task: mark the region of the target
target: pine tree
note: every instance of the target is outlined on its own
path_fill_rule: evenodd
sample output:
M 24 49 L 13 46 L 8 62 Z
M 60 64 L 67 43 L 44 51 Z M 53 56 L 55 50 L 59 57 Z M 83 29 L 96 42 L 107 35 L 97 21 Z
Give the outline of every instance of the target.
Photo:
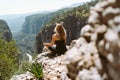
M 18 47 L 17 49 L 16 45 L 15 41 L 11 40 L 13 41 L 8 42 L 2 39 L 0 39 L 0 80 L 8 80 L 13 74 L 17 69 L 18 67 Z

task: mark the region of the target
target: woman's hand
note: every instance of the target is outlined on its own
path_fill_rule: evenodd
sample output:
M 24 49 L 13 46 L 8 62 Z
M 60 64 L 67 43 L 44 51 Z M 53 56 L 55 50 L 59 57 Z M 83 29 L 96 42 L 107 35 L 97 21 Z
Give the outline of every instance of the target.
M 45 46 L 48 44 L 44 43 L 42 44 Z
M 44 46 L 48 47 L 49 45 L 49 43 L 43 43 Z

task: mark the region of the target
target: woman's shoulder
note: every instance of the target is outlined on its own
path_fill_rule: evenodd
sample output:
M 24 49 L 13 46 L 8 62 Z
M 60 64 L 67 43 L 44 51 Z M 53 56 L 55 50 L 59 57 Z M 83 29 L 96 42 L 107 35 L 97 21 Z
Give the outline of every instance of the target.
M 55 33 L 54 35 L 53 33 L 53 36 L 60 37 L 59 34 Z
M 54 34 L 53 33 L 52 38 L 57 38 L 57 36 L 58 35 Z
M 56 34 L 54 34 L 51 36 L 57 40 L 59 40 L 60 36 L 59 35 L 55 33 Z
M 55 37 L 58 35 L 54 34 L 51 36 Z

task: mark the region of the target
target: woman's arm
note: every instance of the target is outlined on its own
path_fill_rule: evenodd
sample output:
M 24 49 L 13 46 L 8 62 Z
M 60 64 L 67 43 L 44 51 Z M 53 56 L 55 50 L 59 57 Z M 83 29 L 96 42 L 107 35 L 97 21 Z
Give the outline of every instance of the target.
M 43 43 L 43 45 L 48 47 L 53 45 L 54 44 L 56 39 L 56 35 L 54 34 L 53 34 L 51 43 Z

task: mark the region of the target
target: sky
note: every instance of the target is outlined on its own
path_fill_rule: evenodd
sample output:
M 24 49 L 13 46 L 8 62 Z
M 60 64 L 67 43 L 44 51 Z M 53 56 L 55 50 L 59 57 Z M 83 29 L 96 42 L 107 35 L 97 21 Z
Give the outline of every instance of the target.
M 42 11 L 51 10 L 56 10 L 65 6 L 66 6 L 70 5 L 74 3 L 87 2 L 92 0 L 0 0 L 0 15 L 13 14 L 20 14 L 32 12 Z

